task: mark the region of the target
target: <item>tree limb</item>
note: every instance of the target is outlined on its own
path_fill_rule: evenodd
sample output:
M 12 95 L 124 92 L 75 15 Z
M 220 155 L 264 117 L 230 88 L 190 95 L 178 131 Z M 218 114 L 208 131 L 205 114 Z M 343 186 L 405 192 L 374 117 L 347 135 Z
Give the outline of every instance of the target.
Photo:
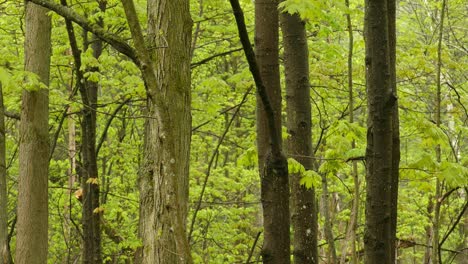
M 127 98 L 120 104 L 117 107 L 112 113 L 106 123 L 105 127 L 103 131 L 100 139 L 98 142 L 96 149 L 96 154 L 97 156 L 102 146 L 105 139 L 106 139 L 108 130 L 113 120 L 117 115 L 117 114 L 131 99 L 132 98 Z
M 69 8 L 53 2 L 49 0 L 28 0 L 31 2 L 46 8 L 65 18 L 70 20 L 81 26 L 84 29 L 96 35 L 100 39 L 105 42 L 109 44 L 118 51 L 123 54 L 127 56 L 138 66 L 140 66 L 140 61 L 133 47 L 132 47 L 125 41 L 119 37 L 105 30 L 100 26 L 94 23 L 92 23 L 82 16 L 77 13 L 73 10 Z
M 219 57 L 231 54 L 232 53 L 243 50 L 243 48 L 237 48 L 228 51 L 216 54 L 213 55 L 199 61 L 191 64 L 191 69 L 195 68 L 208 62 L 218 57 Z
M 230 0 L 230 2 L 236 22 L 240 39 L 244 50 L 245 55 L 249 65 L 250 70 L 254 79 L 258 94 L 261 99 L 266 114 L 270 137 L 271 143 L 271 147 L 272 153 L 276 156 L 281 154 L 281 135 L 277 132 L 278 130 L 275 123 L 274 112 L 271 102 L 267 93 L 267 90 L 262 80 L 258 64 L 256 60 L 254 51 L 251 44 L 246 27 L 243 12 L 241 8 L 238 0 Z

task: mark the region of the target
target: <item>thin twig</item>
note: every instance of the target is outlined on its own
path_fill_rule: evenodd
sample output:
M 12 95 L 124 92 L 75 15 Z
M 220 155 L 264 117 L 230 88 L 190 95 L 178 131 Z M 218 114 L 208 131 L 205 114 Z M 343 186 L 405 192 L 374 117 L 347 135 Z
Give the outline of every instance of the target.
M 246 264 L 249 264 L 250 262 L 250 260 L 254 252 L 255 248 L 256 245 L 262 232 L 261 231 L 257 233 L 256 237 L 252 246 L 246 262 Z

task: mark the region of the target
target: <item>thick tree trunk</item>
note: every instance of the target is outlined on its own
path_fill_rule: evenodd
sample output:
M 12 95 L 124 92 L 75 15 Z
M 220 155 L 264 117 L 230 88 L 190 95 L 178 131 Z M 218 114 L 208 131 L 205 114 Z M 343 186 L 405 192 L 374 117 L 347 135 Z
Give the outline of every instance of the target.
M 264 229 L 264 242 L 262 250 L 263 263 L 272 263 L 285 264 L 290 263 L 289 204 L 289 183 L 286 158 L 281 154 L 281 136 L 275 139 L 271 137 L 270 129 L 275 129 L 275 135 L 281 135 L 281 93 L 279 66 L 279 56 L 278 45 L 279 37 L 278 0 L 256 0 L 255 5 L 255 41 L 256 57 L 262 81 L 266 91 L 274 120 L 270 120 L 261 97 L 257 95 L 257 140 L 258 154 L 261 182 L 261 198 L 263 207 Z M 271 145 L 275 140 L 279 151 L 275 151 Z
M 312 170 L 314 162 L 313 158 L 312 141 L 311 133 L 312 129 L 310 93 L 307 37 L 306 38 L 305 22 L 301 20 L 298 14 L 292 15 L 284 12 L 281 16 L 281 24 L 283 33 L 284 53 L 284 59 L 286 82 L 287 116 L 288 142 L 288 156 L 293 158 L 302 164 L 306 170 Z M 291 219 L 294 232 L 293 239 L 293 249 L 294 263 L 299 264 L 303 264 L 318 263 L 317 238 L 317 208 L 315 200 L 315 188 L 308 189 L 300 185 L 300 181 L 302 176 L 299 172 L 290 176 L 291 182 Z
M 394 117 L 397 97 L 393 90 L 392 71 L 394 61 L 390 60 L 391 52 L 389 42 L 392 38 L 389 34 L 388 2 L 384 0 L 366 0 L 365 24 L 366 48 L 366 71 L 368 98 L 368 123 L 366 156 L 367 166 L 366 228 L 364 241 L 365 245 L 365 263 L 379 263 L 388 264 L 393 263 L 395 251 L 395 232 L 394 232 L 396 212 L 393 211 L 397 203 L 395 199 L 397 195 L 393 185 L 399 179 L 394 179 L 399 173 L 394 171 L 398 164 L 399 155 L 394 156 L 399 145 L 394 145 L 395 139 L 395 133 L 393 129 L 397 122 Z
M 137 257 L 139 263 L 157 264 L 174 263 L 193 263 L 186 234 L 186 223 L 188 200 L 188 176 L 191 124 L 190 105 L 191 101 L 190 92 L 190 50 L 192 21 L 190 17 L 188 0 L 149 0 L 148 5 L 148 49 L 152 52 L 142 60 L 148 65 L 141 66 L 148 94 L 147 108 L 149 117 L 145 123 L 144 162 L 139 179 L 140 197 L 140 223 L 139 234 L 143 243 L 143 247 L 139 252 Z M 128 11 L 132 8 L 128 3 L 124 3 L 130 26 L 137 19 L 129 17 Z M 138 50 L 142 55 L 146 49 L 143 43 L 134 43 Z M 132 34 L 136 42 L 140 34 L 134 30 Z M 154 69 L 149 72 L 145 67 Z
M 4 114 L 3 93 L 2 88 L 2 84 L 0 81 L 0 264 L 8 264 L 12 263 L 9 245 L 8 244 L 8 209 L 7 207 L 8 203 L 8 199 L 6 173 L 6 142 L 5 131 Z
M 35 89 L 23 90 L 20 129 L 19 167 L 18 192 L 19 190 L 17 217 L 16 255 L 15 262 L 20 263 L 40 264 L 47 263 L 48 235 L 48 174 L 49 154 L 48 113 L 48 90 L 36 84 Z M 44 85 L 48 86 L 49 80 L 49 71 L 51 48 L 50 38 L 51 34 L 51 24 L 47 9 L 38 6 L 30 2 L 26 2 L 25 66 L 25 70 L 36 74 Z

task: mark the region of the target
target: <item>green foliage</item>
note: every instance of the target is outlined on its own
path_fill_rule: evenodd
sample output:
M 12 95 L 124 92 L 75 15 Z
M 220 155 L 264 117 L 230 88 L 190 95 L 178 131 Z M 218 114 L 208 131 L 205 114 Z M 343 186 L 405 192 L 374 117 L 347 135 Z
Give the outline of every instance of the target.
M 293 158 L 288 158 L 288 171 L 290 175 L 293 174 L 297 174 L 301 177 L 300 184 L 304 186 L 309 189 L 313 187 L 319 187 L 321 182 L 321 178 L 319 174 L 316 172 L 312 170 L 306 170 L 303 165 Z
M 210 173 L 192 234 L 191 247 L 195 263 L 244 263 L 257 234 L 261 229 L 261 211 L 255 125 L 255 91 L 248 92 L 254 84 L 242 51 L 235 51 L 200 64 L 195 64 L 213 56 L 240 48 L 237 31 L 230 8 L 224 0 L 192 1 L 191 5 L 194 24 L 192 68 L 192 130 L 190 176 L 189 223 L 194 213 L 209 169 Z M 444 193 L 459 187 L 441 203 L 440 230 L 449 230 L 465 201 L 463 188 L 468 186 L 468 144 L 466 71 L 468 64 L 465 47 L 467 22 L 465 0 L 451 0 L 442 43 L 441 126 L 435 123 L 436 62 L 440 7 L 441 1 L 398 1 L 397 77 L 400 118 L 401 151 L 398 217 L 398 238 L 426 245 L 426 233 L 434 221 L 427 207 L 435 201 L 436 180 L 442 183 Z M 337 248 L 341 248 L 351 214 L 354 186 L 360 186 L 357 239 L 358 249 L 363 248 L 362 236 L 364 225 L 366 122 L 367 100 L 366 102 L 363 27 L 363 2 L 352 0 L 348 9 L 342 1 L 285 0 L 279 6 L 281 11 L 298 14 L 306 21 L 309 50 L 314 162 L 314 170 L 307 170 L 296 160 L 288 159 L 289 172 L 301 174 L 301 184 L 308 188 L 315 187 L 318 198 L 321 194 L 322 175 L 327 182 L 330 194 L 331 219 Z M 24 2 L 15 0 L 0 3 L 0 74 L 6 110 L 14 114 L 20 113 L 22 90 L 36 91 L 43 88 L 49 89 L 50 105 L 50 135 L 52 141 L 57 131 L 57 142 L 50 164 L 49 187 L 49 263 L 70 263 L 79 258 L 81 247 L 80 227 L 82 205 L 73 193 L 81 188 L 76 168 L 71 170 L 71 158 L 80 159 L 80 127 L 82 103 L 78 95 L 70 93 L 76 86 L 75 67 L 63 18 L 52 14 L 53 31 L 52 38 L 53 46 L 50 85 L 46 88 L 35 75 L 23 71 Z M 97 141 L 102 143 L 98 159 L 103 215 L 103 258 L 110 263 L 131 263 L 135 250 L 142 245 L 138 237 L 138 176 L 144 157 L 142 151 L 146 112 L 146 94 L 139 70 L 130 60 L 107 45 L 99 60 L 93 57 L 91 48 L 85 48 L 82 29 L 75 25 L 75 32 L 82 55 L 82 69 L 85 79 L 99 83 L 99 101 L 97 123 Z M 105 12 L 99 12 L 97 2 L 74 1 L 69 3 L 73 9 L 94 22 L 102 20 L 107 31 L 115 33 L 124 39 L 131 39 L 120 0 L 109 0 Z M 7 117 L 6 121 L 8 188 L 9 197 L 8 216 L 11 224 L 15 215 L 17 192 L 19 128 L 17 120 Z M 348 36 L 345 14 L 350 14 L 354 36 L 353 79 L 354 123 L 349 122 L 349 97 L 347 83 L 347 68 Z M 401 263 L 422 262 L 425 250 L 421 247 L 398 249 Z M 251 0 L 241 0 L 250 36 L 254 40 L 254 12 Z M 455 251 L 466 238 L 459 232 L 453 232 L 443 247 Z M 138 0 L 134 3 L 145 33 L 146 2 Z M 127 99 L 131 100 L 118 112 L 110 125 L 105 127 L 117 106 Z M 261 238 L 252 256 L 259 262 Z M 354 182 L 352 164 L 356 164 L 358 182 Z M 215 149 L 226 129 L 227 133 L 216 154 Z M 63 123 L 59 125 L 64 109 L 69 109 Z M 450 251 L 442 251 L 443 259 L 450 257 Z M 76 143 L 76 154 L 70 151 L 72 142 Z M 326 243 L 321 232 L 318 244 Z M 10 243 L 15 252 L 15 234 Z M 319 217 L 319 228 L 323 228 L 323 217 Z M 440 148 L 440 160 L 436 155 L 436 148 Z M 88 33 L 87 41 L 92 43 L 92 36 Z M 106 138 L 101 138 L 106 128 Z M 247 92 L 246 102 L 241 103 Z M 213 154 L 214 160 L 208 169 Z

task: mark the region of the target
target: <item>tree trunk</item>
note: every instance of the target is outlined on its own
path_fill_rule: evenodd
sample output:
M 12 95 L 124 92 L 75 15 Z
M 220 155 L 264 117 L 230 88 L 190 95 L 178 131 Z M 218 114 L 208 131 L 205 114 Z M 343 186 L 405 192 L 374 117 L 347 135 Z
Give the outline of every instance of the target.
M 398 205 L 399 179 L 400 149 L 399 115 L 398 100 L 395 100 L 393 107 L 392 116 L 392 171 L 390 183 L 390 211 L 391 215 L 390 226 L 390 246 L 393 250 L 391 254 L 391 263 L 396 263 L 397 257 L 397 251 L 395 250 L 397 247 L 396 233 L 397 229 L 397 221 Z M 387 0 L 388 35 L 389 51 L 389 74 L 391 88 L 393 96 L 397 99 L 396 72 L 396 0 Z
M 442 195 L 443 189 L 444 184 L 437 177 L 436 182 L 436 189 L 434 207 L 434 213 L 432 223 L 432 249 L 431 258 L 433 264 L 437 264 L 442 263 L 440 252 L 439 239 L 440 217 L 440 213 L 442 202 L 440 199 Z M 445 13 L 446 0 L 442 1 L 438 39 L 436 78 L 436 114 L 435 118 L 436 126 L 439 127 L 441 126 L 441 80 L 442 56 L 442 51 L 443 29 Z M 441 146 L 437 145 L 435 150 L 436 154 L 436 160 L 440 165 L 441 159 Z
M 367 168 L 366 227 L 364 243 L 365 247 L 365 263 L 371 264 L 376 263 L 388 264 L 393 263 L 395 251 L 395 239 L 394 224 L 396 220 L 396 212 L 391 211 L 396 207 L 397 190 L 394 189 L 393 184 L 399 182 L 395 177 L 399 174 L 395 169 L 399 162 L 399 155 L 393 155 L 398 152 L 399 145 L 394 145 L 395 135 L 393 128 L 397 123 L 395 116 L 395 110 L 397 97 L 393 90 L 392 71 L 391 47 L 391 39 L 389 25 L 388 1 L 384 0 L 373 1 L 367 0 L 365 12 L 366 62 L 366 72 L 368 99 L 368 124 L 366 158 Z
M 32 84 L 34 89 L 23 90 L 20 129 L 18 194 L 16 250 L 15 263 L 36 263 L 40 264 L 47 263 L 48 235 L 48 170 L 49 160 L 48 107 L 48 90 L 37 84 Z M 51 49 L 50 37 L 51 33 L 51 24 L 47 9 L 38 6 L 30 2 L 26 2 L 26 9 L 25 60 L 25 70 L 36 74 L 44 85 L 48 87 Z
M 261 182 L 261 198 L 263 207 L 264 229 L 264 242 L 262 250 L 263 263 L 272 263 L 285 264 L 290 263 L 289 204 L 289 183 L 286 160 L 280 152 L 276 153 L 270 146 L 272 141 L 276 139 L 280 151 L 281 149 L 281 136 L 273 139 L 269 130 L 275 128 L 276 135 L 281 135 L 281 92 L 279 66 L 279 54 L 278 45 L 279 37 L 278 0 L 256 0 L 255 5 L 255 40 L 256 58 L 261 76 L 272 111 L 272 121 L 267 115 L 262 97 L 257 96 L 257 140 L 258 154 Z M 272 128 L 270 122 L 274 124 Z
M 425 227 L 425 235 L 426 233 L 425 239 L 425 243 L 426 247 L 424 251 L 425 251 L 423 262 L 423 264 L 430 264 L 431 262 L 431 254 L 432 250 L 430 245 L 432 240 L 432 225 L 429 225 Z M 433 213 L 434 205 L 433 201 L 434 201 L 433 197 L 431 194 L 429 197 L 429 202 L 427 206 L 427 214 L 429 217 L 432 221 L 431 217 Z
M 81 145 L 82 167 L 80 170 L 82 178 L 81 184 L 83 193 L 82 221 L 83 231 L 83 241 L 82 262 L 86 264 L 97 264 L 102 263 L 101 248 L 101 232 L 100 221 L 102 214 L 100 210 L 100 195 L 98 179 L 97 155 L 96 150 L 96 122 L 97 116 L 96 111 L 98 95 L 98 83 L 90 80 L 85 80 L 83 85 L 80 85 L 80 93 L 83 105 L 82 111 L 81 134 Z M 91 46 L 93 50 L 93 57 L 98 59 L 102 52 L 102 41 L 93 36 L 93 43 Z M 100 2 L 100 7 L 101 11 L 105 11 L 105 2 Z M 96 67 L 86 70 L 90 72 L 97 72 L 99 69 Z M 85 43 L 86 50 L 88 43 Z
M 4 114 L 3 93 L 2 88 L 2 84 L 0 81 L 0 264 L 8 264 L 12 263 L 12 262 L 8 240 L 8 198 L 6 174 L 6 142 L 5 131 Z
M 333 264 L 337 264 L 337 258 L 333 233 L 333 227 L 330 212 L 331 209 L 329 205 L 330 204 L 330 200 L 328 188 L 328 182 L 326 174 L 321 174 L 322 182 L 322 200 L 323 208 L 322 208 L 324 220 L 324 235 L 328 246 L 327 259 L 327 263 Z
M 284 61 L 286 80 L 287 117 L 288 141 L 288 155 L 302 164 L 306 170 L 312 170 L 314 162 L 312 147 L 312 138 L 311 133 L 312 129 L 308 56 L 308 47 L 305 26 L 305 22 L 301 20 L 298 14 L 281 13 L 281 24 L 283 33 L 284 51 Z M 291 213 L 292 226 L 294 231 L 293 240 L 293 249 L 294 263 L 299 264 L 303 264 L 318 263 L 317 238 L 317 208 L 315 200 L 315 188 L 308 189 L 300 185 L 300 181 L 302 176 L 299 172 L 290 176 L 291 180 Z
M 188 200 L 188 177 L 191 123 L 190 106 L 191 102 L 190 91 L 190 50 L 192 21 L 190 17 L 188 0 L 148 0 L 148 42 L 146 47 L 143 40 L 132 1 L 123 0 L 124 7 L 132 32 L 132 36 L 143 63 L 142 70 L 148 96 L 147 104 L 148 118 L 145 125 L 144 160 L 139 179 L 140 197 L 140 213 L 139 234 L 144 245 L 137 254 L 138 263 L 158 264 L 173 263 L 193 263 L 186 234 L 186 223 Z
M 465 210 L 464 214 L 463 219 L 459 224 L 459 229 L 458 234 L 461 238 L 458 245 L 456 250 L 461 252 L 467 249 L 468 247 L 468 210 Z M 457 254 L 455 258 L 454 259 L 454 263 L 459 264 L 468 264 L 468 259 L 465 254 Z M 468 201 L 468 188 L 464 188 L 464 190 L 460 191 L 460 195 L 463 195 L 465 199 L 465 203 L 467 203 Z
M 358 256 L 356 250 L 356 232 L 359 216 L 360 190 L 360 184 L 359 182 L 357 161 L 353 159 L 352 164 L 351 174 L 354 184 L 352 208 L 349 223 L 347 228 L 345 240 L 342 247 L 340 263 L 345 263 L 348 255 L 348 243 L 351 243 L 351 264 L 359 264 Z M 348 58 L 347 62 L 348 68 L 348 85 L 349 107 L 349 122 L 354 123 L 354 94 L 353 87 L 353 62 L 354 42 L 353 29 L 350 12 L 345 15 L 347 20 L 348 39 L 349 43 L 348 48 Z M 356 146 L 354 139 L 350 145 L 353 150 Z M 350 7 L 349 0 L 345 0 L 345 4 L 348 9 Z

